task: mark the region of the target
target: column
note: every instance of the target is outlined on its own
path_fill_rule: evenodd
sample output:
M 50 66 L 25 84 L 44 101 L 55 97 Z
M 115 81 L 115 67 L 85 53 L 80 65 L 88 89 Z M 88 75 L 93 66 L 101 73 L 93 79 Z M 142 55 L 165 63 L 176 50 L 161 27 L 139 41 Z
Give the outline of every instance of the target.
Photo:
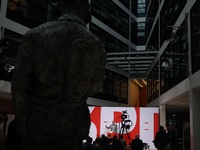
M 200 137 L 200 121 L 199 117 L 200 111 L 200 98 L 199 100 L 200 94 L 199 89 L 195 90 L 192 90 L 190 94 L 191 94 L 189 98 L 191 99 L 189 100 L 190 106 L 190 134 L 191 148 L 189 149 L 194 150 L 200 150 L 200 145 L 199 141 Z
M 164 104 L 160 104 L 159 107 L 160 121 L 160 125 L 164 126 L 165 128 L 166 124 L 166 105 Z
M 189 97 L 189 101 L 190 119 L 190 141 L 191 147 L 190 145 L 190 150 L 200 150 L 200 145 L 199 141 L 200 137 L 200 121 L 199 117 L 200 111 L 200 88 L 193 89 L 193 87 L 192 83 L 194 82 L 192 78 L 192 59 L 191 42 L 191 36 L 190 27 L 191 29 L 190 22 L 190 15 L 186 14 L 186 21 L 188 29 L 187 28 L 188 44 L 188 66 L 189 74 L 188 81 L 189 87 L 188 85 Z

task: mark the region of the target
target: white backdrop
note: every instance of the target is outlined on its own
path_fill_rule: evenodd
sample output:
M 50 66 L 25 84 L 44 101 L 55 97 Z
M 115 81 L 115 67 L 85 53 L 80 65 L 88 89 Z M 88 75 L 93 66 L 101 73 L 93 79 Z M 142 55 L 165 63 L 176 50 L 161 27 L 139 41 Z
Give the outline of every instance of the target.
M 117 135 L 120 133 L 124 135 L 124 139 L 125 138 L 127 143 L 129 143 L 134 139 L 136 134 L 140 134 L 140 138 L 144 143 L 148 143 L 149 144 L 151 149 L 155 149 L 155 148 L 152 142 L 156 133 L 158 130 L 158 108 L 156 107 L 89 107 L 89 108 L 91 115 L 91 124 L 90 135 L 95 141 L 95 138 L 102 135 L 103 134 L 107 136 L 110 134 L 111 136 L 115 134 L 113 134 L 106 128 L 106 124 L 108 126 L 112 124 L 112 121 L 114 121 L 118 128 L 118 132 Z M 123 119 L 122 120 L 122 116 L 123 115 L 127 118 Z M 125 128 L 122 127 L 122 124 L 125 125 Z M 130 126 L 130 128 L 126 128 L 126 127 Z

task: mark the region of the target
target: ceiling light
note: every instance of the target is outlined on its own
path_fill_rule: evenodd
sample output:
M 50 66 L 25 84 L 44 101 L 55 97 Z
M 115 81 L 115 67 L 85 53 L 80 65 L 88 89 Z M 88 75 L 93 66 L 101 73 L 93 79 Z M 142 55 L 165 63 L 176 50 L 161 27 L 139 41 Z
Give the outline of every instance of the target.
M 138 86 L 141 86 L 139 87 L 143 88 L 143 84 L 142 86 L 135 78 L 134 81 Z
M 143 78 L 142 81 L 146 86 L 147 84 L 147 83 Z

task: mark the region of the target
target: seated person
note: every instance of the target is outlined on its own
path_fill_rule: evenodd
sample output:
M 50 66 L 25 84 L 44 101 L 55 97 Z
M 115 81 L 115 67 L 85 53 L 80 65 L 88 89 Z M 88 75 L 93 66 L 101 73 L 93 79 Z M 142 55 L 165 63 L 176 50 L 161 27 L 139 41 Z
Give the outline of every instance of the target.
M 143 150 L 144 146 L 143 141 L 140 139 L 138 134 L 137 133 L 135 139 L 132 140 L 131 145 L 132 150 Z

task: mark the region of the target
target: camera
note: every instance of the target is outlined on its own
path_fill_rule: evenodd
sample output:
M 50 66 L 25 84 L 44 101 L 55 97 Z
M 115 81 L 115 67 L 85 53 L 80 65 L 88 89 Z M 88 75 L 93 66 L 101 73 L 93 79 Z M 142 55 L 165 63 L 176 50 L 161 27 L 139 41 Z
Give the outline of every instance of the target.
M 131 120 L 128 119 L 128 115 L 127 110 L 123 111 L 122 112 L 121 119 L 123 120 L 122 123 L 122 127 L 126 129 L 130 129 L 130 128 L 132 125 L 133 124 Z
M 122 111 L 122 115 L 121 116 L 122 120 L 126 119 L 128 116 L 127 115 L 127 111 L 125 110 L 126 111 Z
M 123 120 L 127 118 L 127 115 L 123 114 L 121 115 L 121 119 L 123 119 Z
M 123 115 L 122 113 L 121 118 L 123 120 L 127 118 L 127 114 L 126 116 L 127 112 L 128 111 L 122 111 Z

